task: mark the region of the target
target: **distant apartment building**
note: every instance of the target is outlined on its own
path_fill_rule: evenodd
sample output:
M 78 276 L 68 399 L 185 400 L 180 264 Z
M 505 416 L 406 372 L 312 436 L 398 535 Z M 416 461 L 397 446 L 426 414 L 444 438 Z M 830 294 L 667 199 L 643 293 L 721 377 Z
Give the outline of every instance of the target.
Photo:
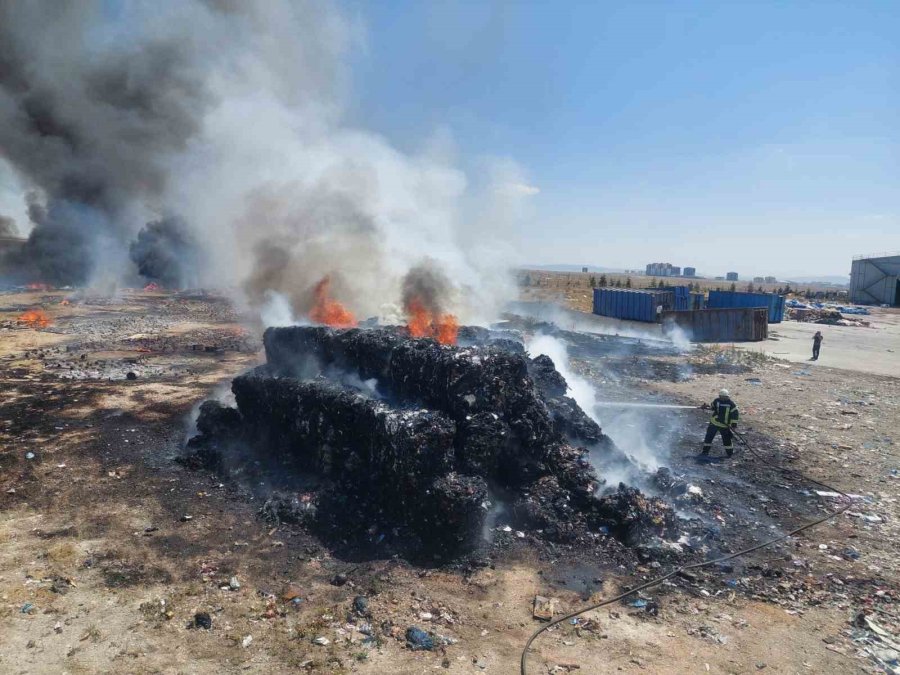
M 775 283 L 777 282 L 777 278 L 773 276 L 766 276 L 763 280 L 767 283 Z
M 758 283 L 763 283 L 765 282 L 765 278 L 760 276 L 758 276 L 753 278 L 753 282 Z
M 737 272 L 730 272 L 726 273 L 726 280 L 729 281 L 737 281 L 739 280 L 739 276 Z
M 696 275 L 696 268 L 692 267 L 685 267 L 683 271 L 684 276 L 687 277 L 695 277 Z
M 670 263 L 660 263 L 651 263 L 646 265 L 645 272 L 646 276 L 661 276 L 665 277 L 681 275 L 681 268 Z

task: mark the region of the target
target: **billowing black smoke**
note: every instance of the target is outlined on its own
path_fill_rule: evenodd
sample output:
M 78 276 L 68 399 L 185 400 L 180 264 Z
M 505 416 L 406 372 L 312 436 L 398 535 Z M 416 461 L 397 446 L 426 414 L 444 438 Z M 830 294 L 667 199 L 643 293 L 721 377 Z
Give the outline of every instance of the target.
M 102 283 L 107 287 L 135 277 L 129 247 L 145 223 L 172 212 L 184 218 L 208 257 L 201 283 L 245 288 L 249 306 L 276 296 L 303 311 L 303 293 L 326 275 L 346 279 L 350 308 L 362 315 L 400 316 L 396 305 L 402 277 L 428 250 L 466 297 L 441 309 L 476 312 L 487 319 L 511 287 L 490 226 L 508 220 L 499 211 L 522 186 L 517 171 L 488 171 L 483 180 L 469 181 L 463 172 L 431 151 L 410 158 L 378 135 L 348 124 L 352 54 L 361 31 L 340 0 L 180 0 L 176 2 L 111 2 L 104 0 L 0 0 L 0 171 L 10 167 L 18 185 L 39 191 L 45 215 L 18 226 L 30 234 L 28 266 L 58 284 Z M 463 220 L 478 228 L 477 236 L 460 237 Z
M 184 146 L 199 128 L 199 120 L 207 101 L 202 79 L 191 70 L 186 45 L 173 40 L 104 42 L 90 36 L 106 10 L 102 3 L 18 2 L 14 0 L 0 0 L 0 148 L 4 157 L 29 184 L 45 193 L 45 208 L 31 208 L 32 229 L 25 252 L 47 282 L 58 284 L 81 284 L 90 278 L 98 258 L 113 250 L 123 252 L 134 229 L 134 211 L 160 197 L 166 184 L 168 158 Z
M 136 239 L 131 245 L 129 251 L 130 257 L 137 267 L 139 274 L 149 281 L 156 282 L 167 288 L 183 288 L 195 283 L 201 261 L 200 248 L 189 232 L 184 222 L 175 216 L 148 223 L 138 234 Z
M 421 263 L 410 269 L 403 279 L 402 286 L 402 300 L 404 308 L 411 308 L 418 304 L 431 316 L 438 316 L 442 314 L 452 301 L 452 296 L 455 290 L 453 284 L 435 260 L 426 257 Z
M 19 266 L 26 269 L 30 266 L 37 272 L 38 281 L 56 286 L 85 284 L 93 271 L 92 247 L 90 233 L 95 230 L 104 231 L 108 226 L 106 217 L 102 211 L 82 203 L 54 200 L 46 207 L 34 201 L 29 202 L 29 215 L 34 227 L 22 251 L 22 259 Z

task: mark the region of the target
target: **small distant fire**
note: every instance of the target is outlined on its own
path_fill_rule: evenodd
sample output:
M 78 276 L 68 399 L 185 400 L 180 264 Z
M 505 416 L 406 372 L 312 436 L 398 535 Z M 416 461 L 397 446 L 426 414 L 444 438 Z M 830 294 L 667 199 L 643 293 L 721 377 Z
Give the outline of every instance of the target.
M 52 286 L 48 284 L 40 282 L 30 283 L 26 285 L 27 290 L 47 291 L 52 290 Z
M 411 336 L 416 338 L 427 337 L 435 338 L 439 343 L 451 345 L 456 344 L 459 325 L 456 318 L 453 314 L 435 314 L 428 310 L 421 300 L 414 298 L 407 305 L 408 321 L 407 327 Z
M 150 282 L 142 289 L 145 291 L 159 291 L 163 290 L 161 286 L 155 282 Z
M 64 299 L 59 303 L 61 307 L 62 306 L 68 306 L 71 304 L 70 300 L 66 299 Z
M 43 311 L 39 310 L 30 310 L 24 313 L 17 318 L 17 322 L 24 324 L 32 328 L 47 328 L 51 323 L 50 319 Z
M 358 326 L 358 322 L 352 312 L 341 303 L 330 296 L 330 276 L 325 276 L 316 285 L 314 289 L 314 304 L 309 314 L 310 318 L 315 322 L 337 328 L 346 328 Z

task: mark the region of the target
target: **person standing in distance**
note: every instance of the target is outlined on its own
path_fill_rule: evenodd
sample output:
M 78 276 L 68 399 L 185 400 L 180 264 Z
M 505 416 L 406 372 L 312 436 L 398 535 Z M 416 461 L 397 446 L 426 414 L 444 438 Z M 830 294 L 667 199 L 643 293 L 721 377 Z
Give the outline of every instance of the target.
M 817 331 L 813 337 L 813 351 L 812 360 L 818 360 L 822 341 L 823 341 L 823 336 L 821 331 Z

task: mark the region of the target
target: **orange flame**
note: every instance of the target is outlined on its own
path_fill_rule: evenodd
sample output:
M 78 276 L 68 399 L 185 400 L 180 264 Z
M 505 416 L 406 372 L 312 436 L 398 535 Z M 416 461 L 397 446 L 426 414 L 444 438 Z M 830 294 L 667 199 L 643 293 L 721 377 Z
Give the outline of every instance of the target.
M 30 283 L 25 286 L 29 290 L 47 291 L 52 290 L 52 286 L 48 284 L 41 282 L 37 282 L 33 283 Z
M 59 304 L 62 306 L 68 306 L 71 304 L 69 299 L 63 299 Z
M 311 319 L 315 322 L 338 328 L 356 327 L 358 323 L 353 313 L 341 303 L 330 296 L 330 276 L 325 276 L 314 286 L 314 305 L 309 314 Z
M 450 314 L 441 314 L 433 315 L 419 299 L 415 298 L 409 302 L 407 309 L 408 314 L 407 327 L 411 337 L 417 338 L 428 337 L 435 338 L 440 344 L 455 344 L 457 340 L 458 324 L 456 317 Z
M 23 323 L 32 328 L 47 328 L 51 323 L 50 319 L 42 310 L 29 310 L 18 317 L 17 322 Z
M 451 345 L 456 344 L 459 327 L 457 319 L 455 315 L 447 314 L 443 314 L 438 317 L 435 323 L 435 337 L 439 343 Z
M 142 289 L 145 291 L 159 291 L 163 289 L 158 283 L 154 282 L 150 282 Z

